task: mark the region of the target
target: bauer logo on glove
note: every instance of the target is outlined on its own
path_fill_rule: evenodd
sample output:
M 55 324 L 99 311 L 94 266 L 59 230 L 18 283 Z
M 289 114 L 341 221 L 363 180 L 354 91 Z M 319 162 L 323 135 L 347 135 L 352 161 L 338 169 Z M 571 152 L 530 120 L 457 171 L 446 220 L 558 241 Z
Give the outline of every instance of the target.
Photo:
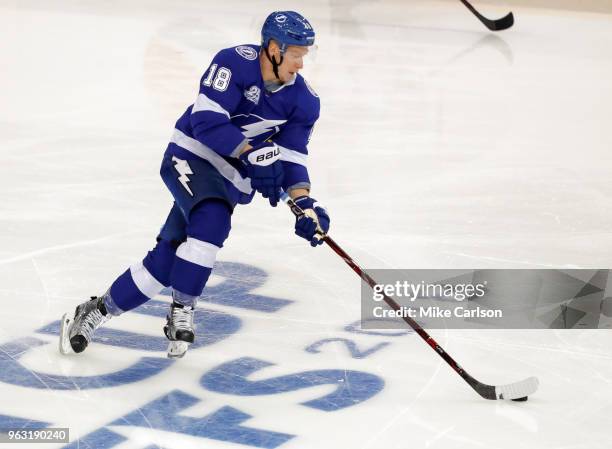
M 252 149 L 245 152 L 247 158 L 250 163 L 262 166 L 267 166 L 273 163 L 279 159 L 281 154 L 280 149 L 277 145 L 272 142 L 267 141 L 262 144 L 266 146 L 255 147 Z
M 274 142 L 266 141 L 244 152 L 239 156 L 240 160 L 245 164 L 247 174 L 251 181 L 252 188 L 261 193 L 264 198 L 268 198 L 271 205 L 275 208 L 280 198 L 280 191 L 284 178 L 283 166 L 280 160 L 281 150 Z
M 270 164 L 280 157 L 280 150 L 275 144 L 273 149 L 264 153 L 260 152 L 264 150 L 263 148 L 254 153 L 248 156 L 250 160 L 255 155 L 255 163 L 260 163 L 268 160 Z M 264 164 L 267 165 L 269 164 Z

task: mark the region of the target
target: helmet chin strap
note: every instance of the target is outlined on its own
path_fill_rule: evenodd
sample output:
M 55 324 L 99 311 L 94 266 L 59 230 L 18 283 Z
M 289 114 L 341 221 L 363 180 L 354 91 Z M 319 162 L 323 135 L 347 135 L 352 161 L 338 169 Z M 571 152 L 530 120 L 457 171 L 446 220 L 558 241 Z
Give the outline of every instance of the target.
M 270 56 L 267 46 L 265 49 L 265 53 L 268 59 L 271 63 L 272 64 L 273 72 L 277 79 L 281 80 L 280 79 L 278 71 L 278 67 L 282 64 L 284 58 L 281 52 L 280 61 L 277 62 L 275 56 Z

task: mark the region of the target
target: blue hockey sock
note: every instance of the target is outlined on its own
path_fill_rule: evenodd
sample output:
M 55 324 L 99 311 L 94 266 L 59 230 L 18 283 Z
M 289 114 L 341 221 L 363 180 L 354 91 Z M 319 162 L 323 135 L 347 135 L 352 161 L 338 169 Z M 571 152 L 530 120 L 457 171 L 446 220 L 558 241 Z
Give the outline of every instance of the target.
M 228 236 L 231 228 L 231 211 L 225 202 L 218 200 L 205 200 L 197 205 L 190 213 L 187 228 L 187 240 L 178 247 L 170 276 L 170 284 L 177 293 L 178 302 L 191 306 L 191 298 L 199 297 L 210 275 L 219 250 Z
M 143 261 L 132 266 L 116 279 L 104 299 L 104 303 L 110 315 L 118 315 L 125 311 L 132 310 L 161 292 L 164 287 L 169 285 L 170 272 L 175 256 L 175 250 L 171 242 L 160 240 L 154 249 L 147 254 Z

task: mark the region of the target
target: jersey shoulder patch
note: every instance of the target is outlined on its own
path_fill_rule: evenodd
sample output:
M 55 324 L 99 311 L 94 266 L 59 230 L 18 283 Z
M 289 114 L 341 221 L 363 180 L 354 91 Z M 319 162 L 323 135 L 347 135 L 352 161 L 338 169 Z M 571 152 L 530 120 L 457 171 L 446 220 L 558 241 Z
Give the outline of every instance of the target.
M 256 49 L 250 46 L 245 45 L 242 45 L 235 47 L 235 51 L 241 56 L 246 59 L 250 61 L 257 59 L 258 55 L 258 53 Z

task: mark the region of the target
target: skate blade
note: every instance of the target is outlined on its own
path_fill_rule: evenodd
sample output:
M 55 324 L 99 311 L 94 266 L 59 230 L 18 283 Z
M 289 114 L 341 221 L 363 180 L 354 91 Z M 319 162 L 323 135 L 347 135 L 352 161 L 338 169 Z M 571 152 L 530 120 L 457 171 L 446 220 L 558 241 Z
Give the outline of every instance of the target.
M 69 332 L 72 321 L 69 314 L 67 313 L 62 316 L 60 327 L 59 350 L 60 354 L 67 355 L 73 353 L 69 338 Z
M 179 340 L 170 341 L 168 346 L 167 353 L 167 358 L 182 358 L 187 351 L 189 347 L 189 343 Z

